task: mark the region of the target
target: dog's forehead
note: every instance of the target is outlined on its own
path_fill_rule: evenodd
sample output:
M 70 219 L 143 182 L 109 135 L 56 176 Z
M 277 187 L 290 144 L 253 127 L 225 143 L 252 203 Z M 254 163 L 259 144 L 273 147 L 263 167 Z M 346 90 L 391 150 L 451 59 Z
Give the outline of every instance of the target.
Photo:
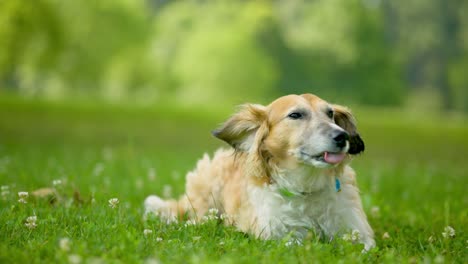
M 314 108 L 323 106 L 324 105 L 328 103 L 319 97 L 313 94 L 303 94 L 299 96 L 301 97 L 308 101 L 310 105 Z
M 283 116 L 287 112 L 295 108 L 309 109 L 314 111 L 320 108 L 327 103 L 319 97 L 312 94 L 304 94 L 300 95 L 289 95 L 281 97 L 274 101 L 268 106 L 269 110 L 271 116 L 276 116 L 278 115 Z

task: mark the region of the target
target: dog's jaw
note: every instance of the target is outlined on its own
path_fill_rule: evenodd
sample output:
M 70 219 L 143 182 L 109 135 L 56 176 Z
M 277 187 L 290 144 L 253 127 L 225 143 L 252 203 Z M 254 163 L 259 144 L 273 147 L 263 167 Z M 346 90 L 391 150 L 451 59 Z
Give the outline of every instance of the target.
M 290 156 L 293 156 L 297 161 L 297 163 L 306 165 L 321 169 L 328 169 L 335 168 L 344 164 L 348 163 L 349 159 L 347 154 L 346 154 L 349 148 L 349 143 L 348 141 L 343 149 L 329 148 L 322 151 L 309 151 L 307 147 L 303 147 L 297 148 L 288 152 Z M 344 155 L 339 162 L 327 162 L 325 155 L 328 153 L 334 153 L 334 155 Z M 316 154 L 310 154 L 314 152 Z
M 316 167 L 305 164 L 300 164 L 294 168 L 277 168 L 272 172 L 271 177 L 273 181 L 277 184 L 279 188 L 283 188 L 294 193 L 310 193 L 319 192 L 325 189 L 332 188 L 334 178 L 329 175 L 333 174 L 334 167 L 330 170 Z
M 319 192 L 325 189 L 329 189 L 334 190 L 335 175 L 341 175 L 345 166 L 349 161 L 349 155 L 342 152 L 345 156 L 341 162 L 337 163 L 330 163 L 325 161 L 323 157 L 325 152 L 323 152 L 315 156 L 310 155 L 304 152 L 304 148 L 297 148 L 287 153 L 289 158 L 281 161 L 275 160 L 274 159 L 269 162 L 272 181 L 277 184 L 279 188 L 283 188 L 294 193 L 308 193 Z M 345 151 L 348 149 L 348 145 L 341 151 Z

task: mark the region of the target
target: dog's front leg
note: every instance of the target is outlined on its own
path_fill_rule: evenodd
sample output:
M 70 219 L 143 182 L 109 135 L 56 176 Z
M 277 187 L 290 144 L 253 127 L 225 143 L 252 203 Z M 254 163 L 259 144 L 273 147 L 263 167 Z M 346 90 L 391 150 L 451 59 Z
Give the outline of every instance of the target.
M 352 231 L 357 230 L 359 236 L 358 241 L 364 245 L 364 251 L 367 251 L 374 247 L 375 247 L 374 233 L 368 222 L 367 218 L 364 212 L 360 203 L 358 205 L 354 204 L 350 205 L 343 211 L 343 218 L 346 228 Z

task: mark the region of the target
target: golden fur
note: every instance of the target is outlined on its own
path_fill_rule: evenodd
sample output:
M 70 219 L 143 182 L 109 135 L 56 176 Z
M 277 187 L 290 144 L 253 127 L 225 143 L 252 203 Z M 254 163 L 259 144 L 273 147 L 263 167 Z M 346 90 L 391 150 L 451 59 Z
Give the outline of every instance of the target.
M 264 239 L 279 238 L 293 231 L 300 242 L 310 230 L 328 237 L 352 230 L 357 230 L 360 234 L 360 240 L 367 250 L 374 246 L 373 234 L 362 208 L 353 170 L 348 165 L 352 155 L 364 151 L 364 144 L 357 131 L 354 119 L 349 110 L 342 106 L 329 104 L 313 94 L 283 96 L 267 106 L 252 104 L 244 105 L 218 129 L 213 132 L 216 137 L 230 144 L 232 149 L 221 149 L 216 152 L 211 160 L 206 154 L 198 163 L 195 170 L 186 175 L 186 193 L 178 200 L 163 200 L 156 196 L 150 196 L 145 200 L 146 213 L 154 213 L 169 221 L 176 221 L 187 217 L 200 222 L 210 208 L 216 208 L 220 213 L 227 216 L 226 223 L 233 225 L 242 231 Z M 287 197 L 280 193 L 285 189 L 294 195 Z M 335 189 L 336 180 L 341 183 L 341 192 Z

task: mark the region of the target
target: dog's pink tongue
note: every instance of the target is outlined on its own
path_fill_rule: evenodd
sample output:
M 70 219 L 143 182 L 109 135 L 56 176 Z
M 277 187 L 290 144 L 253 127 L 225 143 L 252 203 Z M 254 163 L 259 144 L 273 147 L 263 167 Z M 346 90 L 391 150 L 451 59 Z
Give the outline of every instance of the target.
M 344 159 L 346 154 L 344 153 L 335 153 L 325 152 L 324 155 L 324 160 L 328 163 L 335 164 L 339 163 Z

